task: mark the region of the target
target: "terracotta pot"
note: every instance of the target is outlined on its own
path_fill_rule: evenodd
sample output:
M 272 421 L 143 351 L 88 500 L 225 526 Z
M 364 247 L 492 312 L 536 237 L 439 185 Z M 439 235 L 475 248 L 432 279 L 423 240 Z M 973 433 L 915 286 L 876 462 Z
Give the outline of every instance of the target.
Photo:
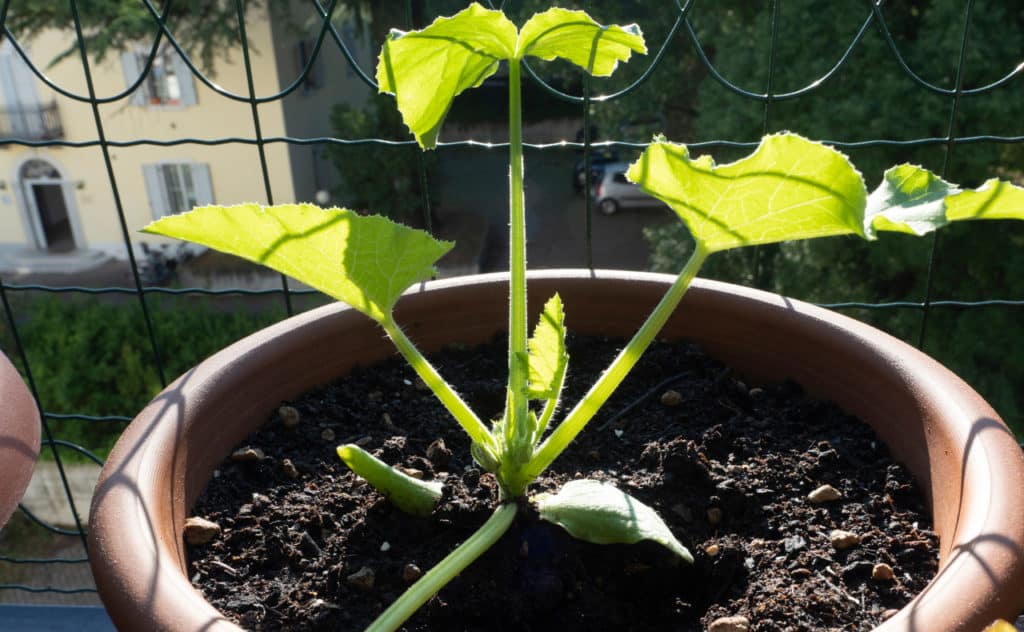
M 665 338 L 689 337 L 752 380 L 764 382 L 793 378 L 814 394 L 831 399 L 871 424 L 898 460 L 909 468 L 929 498 L 941 544 L 940 572 L 924 591 L 879 630 L 977 631 L 997 616 L 1010 617 L 1024 608 L 1024 454 L 994 411 L 962 381 L 919 351 L 864 324 L 800 302 L 725 284 L 697 281 L 662 333 Z M 170 385 L 127 428 L 104 467 L 94 498 L 90 521 L 90 557 L 100 594 L 115 624 L 123 630 L 226 630 L 235 628 L 201 597 L 186 575 L 182 527 L 190 509 L 215 468 L 233 447 L 267 419 L 280 402 L 346 373 L 350 368 L 395 355 L 392 347 L 373 323 L 353 310 L 334 304 L 293 318 L 252 335 L 206 360 Z M 450 341 L 480 343 L 506 327 L 507 276 L 484 275 L 425 284 L 400 300 L 397 319 L 422 349 L 435 350 Z M 670 284 L 669 276 L 614 272 L 550 271 L 530 275 L 530 304 L 537 310 L 556 289 L 563 296 L 571 331 L 630 336 Z
M 40 418 L 35 401 L 16 369 L 4 355 L 0 352 L 0 526 L 4 525 L 18 505 L 31 478 L 40 448 Z

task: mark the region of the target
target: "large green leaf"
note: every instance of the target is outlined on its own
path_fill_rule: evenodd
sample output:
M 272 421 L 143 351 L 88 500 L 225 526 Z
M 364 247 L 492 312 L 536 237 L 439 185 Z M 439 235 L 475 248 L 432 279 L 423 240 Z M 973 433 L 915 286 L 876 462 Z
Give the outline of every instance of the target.
M 880 185 L 868 197 L 864 223 L 865 235 L 873 239 L 875 229 L 923 235 L 936 229 L 947 223 L 945 201 L 947 196 L 958 191 L 955 186 L 945 181 L 926 169 L 914 165 L 904 164 L 887 169 Z
M 434 263 L 452 248 L 453 243 L 436 240 L 425 232 L 406 227 L 379 216 L 361 216 L 347 209 L 323 209 L 310 204 L 287 204 L 268 207 L 252 203 L 233 206 L 206 206 L 181 214 L 162 218 L 144 228 L 144 232 L 192 241 L 275 269 L 354 307 L 379 322 L 387 318 L 401 293 L 415 282 L 428 278 L 434 273 Z
M 529 388 L 530 397 L 534 399 L 549 399 L 557 397 L 563 381 L 568 361 L 565 342 L 564 312 L 560 297 L 557 292 L 545 305 L 533 334 L 528 343 L 529 354 L 528 358 Z
M 517 29 L 500 11 L 488 10 L 474 3 L 453 17 L 439 18 L 423 30 L 408 32 L 392 31 L 382 50 L 377 68 L 377 79 L 380 91 L 394 94 L 403 119 L 422 147 L 435 148 L 439 130 L 455 96 L 467 89 L 478 86 L 496 71 L 500 60 L 512 58 L 516 49 Z
M 601 26 L 583 11 L 552 8 L 530 18 L 522 28 L 519 35 L 516 57 L 520 60 L 528 55 L 549 61 L 560 57 L 581 67 L 594 76 L 610 76 L 620 61 L 628 61 L 633 51 L 643 54 L 647 52 L 642 33 L 636 24 Z
M 692 555 L 675 537 L 667 526 L 653 509 L 608 483 L 588 479 L 569 481 L 555 494 L 542 494 L 537 496 L 535 501 L 542 519 L 560 526 L 578 539 L 597 544 L 625 543 L 630 544 L 645 540 L 650 540 L 661 544 L 686 561 L 693 563 Z
M 735 162 L 719 166 L 708 155 L 692 160 L 685 146 L 656 140 L 628 170 L 628 178 L 673 208 L 685 223 L 694 237 L 710 252 L 751 245 L 852 233 L 861 235 L 867 193 L 862 177 L 843 154 L 826 146 L 789 133 L 765 137 L 754 153 Z

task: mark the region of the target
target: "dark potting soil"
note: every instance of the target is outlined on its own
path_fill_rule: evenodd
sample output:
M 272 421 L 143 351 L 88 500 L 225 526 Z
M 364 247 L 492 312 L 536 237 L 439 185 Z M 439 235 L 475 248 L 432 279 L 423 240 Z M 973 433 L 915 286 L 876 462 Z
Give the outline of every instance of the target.
M 937 572 L 937 540 L 919 494 L 905 469 L 892 462 L 869 428 L 828 403 L 812 400 L 791 384 L 750 388 L 690 344 L 654 344 L 605 408 L 532 489 L 554 490 L 567 480 L 586 477 L 609 481 L 656 509 L 696 559 L 693 565 L 681 563 L 658 544 L 594 545 L 574 540 L 559 528 L 521 511 L 509 533 L 407 621 L 406 630 L 702 630 L 721 617 L 745 616 L 752 630 L 868 630 L 909 601 Z M 467 437 L 409 368 L 396 358 L 312 391 L 290 404 L 299 412 L 299 425 L 289 429 L 279 413 L 222 466 L 193 511 L 223 528 L 216 540 L 190 549 L 190 572 L 194 583 L 217 608 L 246 629 L 361 630 L 423 573 L 473 533 L 489 517 L 498 496 L 494 478 L 471 461 Z M 351 474 L 336 456 L 335 445 L 356 442 L 386 461 L 445 482 L 445 498 L 431 517 L 408 517 Z M 478 349 L 450 348 L 432 357 L 436 366 L 485 420 L 499 414 L 505 398 L 505 341 L 499 340 Z M 619 349 L 622 342 L 590 338 L 570 340 L 570 375 L 565 400 L 574 403 Z M 807 496 L 822 485 L 831 485 L 842 498 L 815 504 Z M 834 530 L 851 532 L 849 549 L 836 547 Z

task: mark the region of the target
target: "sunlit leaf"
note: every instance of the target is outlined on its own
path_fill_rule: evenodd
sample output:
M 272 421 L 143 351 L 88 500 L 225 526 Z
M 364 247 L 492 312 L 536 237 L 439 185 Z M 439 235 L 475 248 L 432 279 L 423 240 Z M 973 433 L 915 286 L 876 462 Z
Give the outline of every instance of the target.
M 545 305 L 533 334 L 528 343 L 529 354 L 528 363 L 530 397 L 534 399 L 549 399 L 557 397 L 567 367 L 568 357 L 565 346 L 564 312 L 560 297 L 557 292 Z
M 976 190 L 961 190 L 955 185 L 945 182 L 927 169 L 911 165 L 901 165 L 887 170 L 883 182 L 869 197 L 865 223 L 866 233 L 870 238 L 875 230 L 887 230 L 922 235 L 937 229 L 953 221 L 984 219 L 1024 219 L 1024 188 L 996 179 L 991 179 Z
M 996 179 L 990 179 L 977 189 L 964 191 L 946 198 L 947 211 L 946 216 L 949 221 L 980 219 L 1024 219 L 1024 188 Z
M 423 30 L 407 32 L 393 30 L 384 45 L 377 65 L 377 79 L 380 91 L 394 94 L 404 121 L 423 148 L 433 148 L 436 144 L 439 130 L 455 96 L 467 89 L 478 86 L 497 70 L 499 61 L 514 56 L 518 29 L 500 11 L 488 10 L 475 2 L 467 8 L 452 17 L 439 18 Z
M 144 232 L 192 241 L 275 269 L 354 307 L 379 322 L 388 316 L 401 293 L 415 282 L 429 278 L 434 272 L 434 263 L 452 248 L 453 243 L 436 240 L 425 232 L 406 227 L 379 216 L 362 216 L 350 210 L 333 208 L 325 210 L 310 204 L 288 204 L 273 206 L 243 204 L 232 206 L 206 206 L 181 214 L 162 218 L 144 228 Z
M 923 235 L 947 224 L 945 200 L 947 196 L 958 191 L 955 186 L 945 181 L 926 169 L 914 165 L 904 164 L 887 169 L 880 185 L 868 196 L 864 227 L 866 236 L 873 237 L 875 229 Z
M 643 54 L 647 52 L 642 33 L 636 24 L 601 26 L 583 11 L 552 8 L 530 18 L 522 28 L 519 35 L 517 58 L 532 56 L 550 61 L 557 57 L 570 61 L 596 76 L 610 76 L 620 61 L 628 61 L 633 51 Z
M 560 526 L 578 539 L 598 544 L 624 543 L 629 544 L 649 540 L 662 544 L 687 562 L 693 562 L 691 554 L 675 537 L 664 522 L 653 509 L 610 484 L 594 480 L 585 479 L 567 482 L 556 494 L 542 494 L 536 497 L 535 501 L 542 519 Z
M 710 252 L 751 245 L 852 233 L 861 235 L 867 193 L 862 177 L 845 156 L 834 149 L 793 134 L 780 134 L 765 137 L 754 153 L 735 162 L 719 166 L 708 156 L 691 159 L 686 146 L 655 141 L 629 169 L 628 178 L 666 203 L 683 219 L 692 235 Z

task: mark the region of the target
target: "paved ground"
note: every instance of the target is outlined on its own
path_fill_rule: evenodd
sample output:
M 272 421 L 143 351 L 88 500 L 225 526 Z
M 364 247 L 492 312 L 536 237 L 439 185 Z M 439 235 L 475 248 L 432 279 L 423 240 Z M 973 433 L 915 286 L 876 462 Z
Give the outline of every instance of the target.
M 571 187 L 573 168 L 581 156 L 573 151 L 527 151 L 525 159 L 528 265 L 533 268 L 585 267 L 585 201 L 583 196 L 574 193 Z M 507 152 L 502 149 L 451 148 L 445 150 L 440 170 L 442 196 L 438 212 L 442 223 L 446 213 L 459 212 L 477 213 L 487 218 L 490 233 L 484 258 L 483 271 L 507 269 L 508 181 Z M 649 247 L 642 234 L 643 228 L 676 220 L 670 210 L 666 208 L 623 210 L 612 216 L 592 213 L 592 239 L 594 267 L 641 270 L 647 267 Z

